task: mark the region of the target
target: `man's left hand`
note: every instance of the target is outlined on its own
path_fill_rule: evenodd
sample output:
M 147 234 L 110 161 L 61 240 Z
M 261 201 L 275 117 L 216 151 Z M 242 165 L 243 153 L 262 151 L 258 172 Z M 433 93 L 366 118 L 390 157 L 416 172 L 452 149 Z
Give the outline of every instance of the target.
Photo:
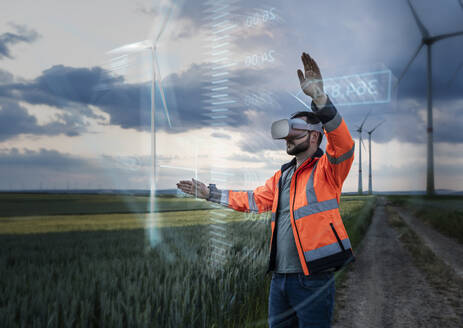
M 323 82 L 320 70 L 317 64 L 314 59 L 310 57 L 307 53 L 303 52 L 301 58 L 303 63 L 305 74 L 299 69 L 297 71 L 301 87 L 304 93 L 312 98 L 319 109 L 324 106 L 326 102 L 327 98 L 323 88 Z

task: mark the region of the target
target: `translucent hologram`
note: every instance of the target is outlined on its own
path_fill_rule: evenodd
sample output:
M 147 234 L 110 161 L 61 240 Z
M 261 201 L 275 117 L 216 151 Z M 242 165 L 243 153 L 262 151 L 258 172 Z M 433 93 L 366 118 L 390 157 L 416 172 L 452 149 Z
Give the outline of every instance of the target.
M 370 105 L 371 104 L 389 103 L 391 100 L 391 89 L 392 75 L 391 70 L 387 69 L 382 71 L 366 72 L 323 78 L 325 93 L 329 95 L 333 103 L 338 106 Z M 307 105 L 299 96 L 303 93 L 300 89 L 296 94 L 290 94 L 307 107 Z M 318 81 L 313 81 L 310 83 L 315 83 Z
M 146 239 L 147 237 L 148 245 L 151 249 L 152 248 L 156 247 L 162 240 L 161 234 L 159 233 L 158 228 L 157 226 L 156 228 L 156 214 L 155 212 L 151 212 L 147 214 L 147 215 L 145 227 Z

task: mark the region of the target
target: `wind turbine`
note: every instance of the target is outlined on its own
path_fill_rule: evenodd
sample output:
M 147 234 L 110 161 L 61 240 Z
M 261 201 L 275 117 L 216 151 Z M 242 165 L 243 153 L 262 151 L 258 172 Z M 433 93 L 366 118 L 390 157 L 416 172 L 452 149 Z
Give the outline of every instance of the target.
M 170 8 L 164 20 L 156 37 L 151 40 L 146 40 L 126 45 L 112 50 L 108 52 L 109 54 L 134 53 L 142 51 L 147 49 L 151 50 L 152 64 L 151 102 L 151 154 L 152 162 L 150 176 L 150 221 L 148 225 L 153 224 L 154 219 L 155 195 L 156 189 L 155 185 L 156 169 L 156 150 L 155 127 L 155 114 L 156 110 L 155 99 L 156 84 L 160 92 L 163 107 L 170 129 L 172 125 L 169 114 L 164 93 L 158 60 L 157 51 L 157 44 L 161 37 L 171 16 L 172 10 Z M 154 234 L 153 227 L 151 227 L 150 234 L 150 241 L 152 245 L 157 242 L 152 240 L 158 238 L 152 234 Z
M 358 186 L 358 192 L 360 195 L 363 194 L 362 179 L 362 153 L 361 149 L 363 145 L 362 135 L 363 127 L 364 124 L 366 120 L 370 113 L 371 112 L 368 112 L 364 119 L 362 123 L 356 131 L 359 132 L 359 167 Z
M 463 35 L 463 31 L 432 36 L 429 33 L 419 18 L 412 5 L 410 0 L 407 1 L 422 36 L 421 42 L 414 54 L 397 81 L 394 87 L 396 87 L 407 71 L 409 67 L 420 51 L 424 44 L 427 46 L 427 169 L 426 190 L 428 195 L 431 195 L 435 193 L 434 178 L 434 167 L 433 144 L 433 127 L 432 104 L 432 65 L 431 48 L 434 43 L 441 40 L 459 35 Z
M 371 130 L 367 132 L 369 136 L 369 189 L 368 194 L 372 195 L 372 172 L 371 153 L 371 135 L 383 122 L 384 124 L 384 120 L 383 120 L 372 129 Z

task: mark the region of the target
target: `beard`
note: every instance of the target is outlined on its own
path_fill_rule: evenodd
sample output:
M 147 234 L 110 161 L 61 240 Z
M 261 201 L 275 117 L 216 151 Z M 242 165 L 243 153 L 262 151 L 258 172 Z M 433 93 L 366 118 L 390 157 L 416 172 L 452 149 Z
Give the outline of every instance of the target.
M 293 148 L 291 150 L 287 149 L 287 154 L 292 155 L 296 155 L 307 150 L 310 146 L 310 138 L 307 138 L 307 140 L 297 145 Z M 286 143 L 292 143 L 292 141 L 290 141 Z

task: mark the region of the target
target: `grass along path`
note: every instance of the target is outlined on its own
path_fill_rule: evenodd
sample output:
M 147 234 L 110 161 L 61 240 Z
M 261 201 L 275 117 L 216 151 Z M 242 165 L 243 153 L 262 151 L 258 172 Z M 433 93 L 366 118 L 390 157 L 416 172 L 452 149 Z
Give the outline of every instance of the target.
M 463 279 L 463 246 L 456 241 L 449 238 L 440 233 L 410 213 L 410 211 L 406 209 L 398 207 L 391 207 L 410 228 L 419 236 L 422 241 L 435 255 L 441 259 L 448 265 Z
M 388 196 L 388 200 L 395 206 L 399 206 L 407 209 L 414 215 L 420 219 L 429 226 L 435 229 L 446 236 L 454 239 L 461 244 L 463 244 L 463 196 L 449 196 L 445 195 L 433 196 L 404 196 Z

